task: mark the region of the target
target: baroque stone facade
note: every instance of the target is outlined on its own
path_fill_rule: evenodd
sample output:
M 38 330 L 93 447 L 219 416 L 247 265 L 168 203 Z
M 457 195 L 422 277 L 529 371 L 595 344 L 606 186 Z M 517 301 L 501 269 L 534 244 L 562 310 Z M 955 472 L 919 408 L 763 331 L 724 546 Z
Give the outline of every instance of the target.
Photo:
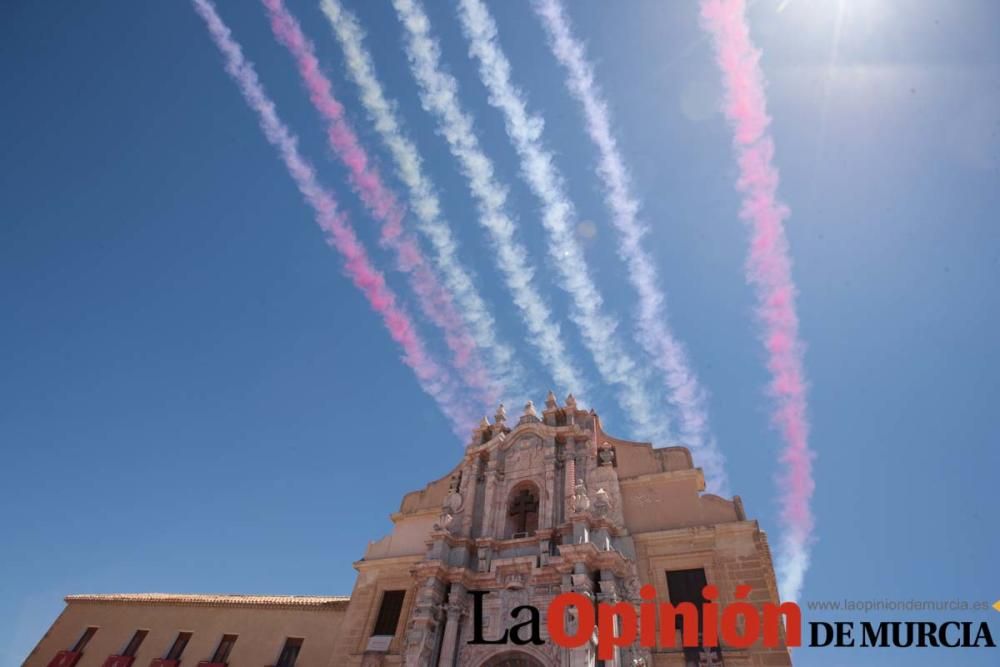
M 702 572 L 706 581 L 719 587 L 721 605 L 732 601 L 737 584 L 752 585 L 751 603 L 779 602 L 767 539 L 755 521 L 747 520 L 738 497 L 728 500 L 704 492 L 704 478 L 685 447 L 652 448 L 649 444 L 617 439 L 605 433 L 595 411 L 579 409 L 571 394 L 560 406 L 551 392 L 541 413 L 529 402 L 513 424 L 501 405 L 492 423 L 484 419 L 473 434 L 458 465 L 444 477 L 404 498 L 391 535 L 370 545 L 364 559 L 354 564 L 359 572 L 340 646 L 347 664 L 424 666 L 551 665 L 579 667 L 597 665 L 595 642 L 576 649 L 563 649 L 550 642 L 529 646 L 469 644 L 473 634 L 471 591 L 483 591 L 484 639 L 494 639 L 527 615 L 511 618 L 518 606 L 531 605 L 544 612 L 558 593 L 575 592 L 601 602 L 638 602 L 642 584 L 654 585 L 658 600 L 671 601 L 670 573 Z M 701 665 L 791 665 L 788 649 L 726 649 L 713 653 L 679 649 L 647 649 L 636 646 L 620 649 L 606 666 Z M 403 622 L 389 644 L 370 644 L 372 621 L 381 592 L 399 586 L 407 590 Z M 352 614 L 355 605 L 370 604 L 368 614 Z M 543 619 L 541 634 L 548 640 Z
M 778 666 L 791 664 L 789 650 L 755 645 L 743 650 L 725 646 L 711 652 L 696 649 L 621 647 L 611 661 L 597 661 L 595 640 L 571 651 L 549 642 L 543 616 L 556 594 L 573 591 L 597 602 L 639 604 L 642 585 L 652 585 L 658 601 L 675 603 L 699 595 L 705 582 L 717 586 L 721 606 L 734 601 L 737 585 L 751 586 L 751 604 L 778 603 L 778 594 L 767 539 L 754 520 L 747 520 L 739 497 L 726 499 L 704 492 L 704 478 L 685 447 L 658 447 L 608 436 L 596 412 L 579 408 L 571 395 L 560 406 L 551 392 L 540 412 L 529 402 L 515 422 L 500 406 L 492 423 L 484 419 L 474 431 L 458 464 L 443 477 L 404 497 L 389 535 L 369 544 L 363 558 L 353 564 L 358 574 L 350 598 L 141 595 L 69 596 L 66 609 L 26 661 L 27 667 L 82 667 L 148 665 L 206 664 L 215 667 L 270 664 L 282 667 L 384 666 L 431 667 L 637 667 Z M 470 591 L 482 591 L 483 638 L 495 639 L 526 618 L 525 604 L 541 610 L 541 644 L 473 644 L 475 600 Z M 185 634 L 180 654 L 174 649 Z

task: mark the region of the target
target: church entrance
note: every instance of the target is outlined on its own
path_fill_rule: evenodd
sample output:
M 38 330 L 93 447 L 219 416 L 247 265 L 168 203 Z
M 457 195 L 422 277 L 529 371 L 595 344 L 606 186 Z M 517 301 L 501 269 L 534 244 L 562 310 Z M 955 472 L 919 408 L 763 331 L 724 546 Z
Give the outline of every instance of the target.
M 546 667 L 534 657 L 522 652 L 512 651 L 491 657 L 481 664 L 480 667 Z

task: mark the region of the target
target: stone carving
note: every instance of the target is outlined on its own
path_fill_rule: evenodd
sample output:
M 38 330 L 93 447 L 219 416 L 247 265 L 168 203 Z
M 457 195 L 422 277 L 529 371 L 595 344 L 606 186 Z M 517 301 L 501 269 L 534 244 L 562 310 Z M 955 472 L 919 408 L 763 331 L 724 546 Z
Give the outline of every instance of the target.
M 631 601 L 638 603 L 640 602 L 640 593 L 641 583 L 637 576 L 631 576 L 626 581 L 624 585 L 626 597 Z
M 544 453 L 542 449 L 542 442 L 540 438 L 530 434 L 517 439 L 506 451 L 504 464 L 507 471 L 514 478 L 520 477 L 527 472 L 537 472 L 544 464 Z
M 524 588 L 526 584 L 526 578 L 522 573 L 512 572 L 506 576 L 504 581 L 505 587 L 509 590 L 520 590 Z
M 586 487 L 582 479 L 578 479 L 574 491 L 574 495 L 571 503 L 573 512 L 583 512 L 589 509 L 591 502 L 588 496 Z
M 574 636 L 578 629 L 579 615 L 578 609 L 574 606 L 573 606 L 566 609 L 566 623 L 567 633 Z
M 608 443 L 604 443 L 604 445 L 598 450 L 599 465 L 604 466 L 609 466 L 614 464 L 615 455 L 614 450 Z
M 599 488 L 594 497 L 592 505 L 592 510 L 595 515 L 599 517 L 606 517 L 612 508 L 611 498 L 607 491 L 603 488 Z
M 529 433 L 521 436 L 502 445 L 503 449 L 508 456 L 516 456 L 517 450 L 527 450 L 540 447 L 543 441 L 537 436 Z
M 477 554 L 478 568 L 477 572 L 488 572 L 490 567 L 490 551 L 488 547 L 484 548 L 480 548 Z
M 557 408 L 557 402 L 554 393 L 550 390 L 546 398 L 546 408 L 551 410 Z
M 437 531 L 450 531 L 450 526 L 454 521 L 454 516 L 450 509 L 451 508 L 444 507 L 433 527 L 433 529 Z
M 464 503 L 462 495 L 456 489 L 446 496 L 444 503 L 444 507 L 448 509 L 453 513 L 459 512 L 462 508 Z
M 433 526 L 434 530 L 444 531 L 448 531 L 450 526 L 454 521 L 454 515 L 458 513 L 462 508 L 464 504 L 463 497 L 459 490 L 461 486 L 462 476 L 461 471 L 457 474 L 452 476 L 449 483 L 449 492 L 446 496 L 442 504 L 442 510 L 437 521 Z

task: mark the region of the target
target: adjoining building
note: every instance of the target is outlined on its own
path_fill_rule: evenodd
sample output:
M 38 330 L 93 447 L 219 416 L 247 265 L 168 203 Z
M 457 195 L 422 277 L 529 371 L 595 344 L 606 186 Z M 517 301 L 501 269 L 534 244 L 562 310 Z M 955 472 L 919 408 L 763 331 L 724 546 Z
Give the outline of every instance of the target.
M 773 666 L 792 665 L 787 647 L 767 648 L 759 642 L 747 648 L 680 648 L 680 628 L 675 648 L 643 648 L 636 644 L 617 649 L 612 660 L 598 661 L 595 640 L 573 650 L 554 645 L 541 623 L 542 644 L 473 644 L 473 591 L 482 591 L 482 633 L 487 640 L 501 636 L 519 607 L 530 605 L 544 612 L 557 594 L 575 591 L 597 602 L 640 604 L 640 587 L 652 584 L 660 602 L 701 604 L 705 583 L 717 586 L 720 606 L 733 602 L 737 585 L 751 586 L 749 602 L 758 607 L 779 599 L 767 538 L 755 521 L 747 519 L 739 496 L 729 500 L 704 492 L 704 477 L 684 447 L 653 448 L 650 444 L 619 439 L 606 434 L 595 411 L 579 409 L 571 394 L 560 406 L 551 392 L 540 415 L 529 401 L 516 424 L 509 425 L 502 405 L 491 423 L 483 418 L 458 464 L 443 477 L 404 497 L 389 535 L 369 545 L 363 558 L 354 563 L 358 576 L 350 597 L 254 596 L 145 594 L 68 596 L 66 608 L 24 663 L 25 667 L 224 667 L 319 667 L 396 665 L 446 667 L 610 667 Z

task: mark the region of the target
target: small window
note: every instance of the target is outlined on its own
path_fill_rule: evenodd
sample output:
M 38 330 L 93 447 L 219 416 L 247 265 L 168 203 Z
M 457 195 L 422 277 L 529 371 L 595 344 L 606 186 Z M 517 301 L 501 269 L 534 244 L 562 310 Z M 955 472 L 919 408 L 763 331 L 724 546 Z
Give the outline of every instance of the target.
M 383 592 L 381 603 L 377 619 L 371 636 L 394 636 L 396 632 L 399 619 L 401 614 L 405 592 L 404 590 L 392 590 Z
M 227 634 L 222 637 L 211 661 L 212 663 L 223 664 L 228 663 L 229 656 L 238 636 Z
M 706 601 L 703 597 L 702 590 L 707 583 L 706 574 L 703 568 L 671 571 L 666 572 L 669 596 L 671 604 L 676 605 L 682 602 L 690 602 L 700 609 Z
M 134 657 L 143 641 L 148 634 L 148 630 L 137 630 L 125 648 L 121 655 L 124 656 Z
M 87 628 L 74 645 L 72 649 L 73 652 L 82 652 L 87 644 L 97 632 L 98 628 L 92 626 Z
M 683 602 L 691 603 L 698 609 L 699 625 L 700 630 L 702 606 L 708 601 L 703 597 L 702 591 L 707 582 L 704 568 L 670 571 L 666 572 L 668 591 L 671 604 L 677 605 Z M 676 615 L 677 629 L 682 629 L 683 619 L 681 615 Z
M 296 661 L 303 642 L 303 638 L 294 638 L 288 637 L 286 640 L 283 648 L 275 667 L 294 667 Z
M 165 657 L 166 660 L 180 660 L 185 649 L 189 641 L 192 636 L 192 632 L 180 632 Z

